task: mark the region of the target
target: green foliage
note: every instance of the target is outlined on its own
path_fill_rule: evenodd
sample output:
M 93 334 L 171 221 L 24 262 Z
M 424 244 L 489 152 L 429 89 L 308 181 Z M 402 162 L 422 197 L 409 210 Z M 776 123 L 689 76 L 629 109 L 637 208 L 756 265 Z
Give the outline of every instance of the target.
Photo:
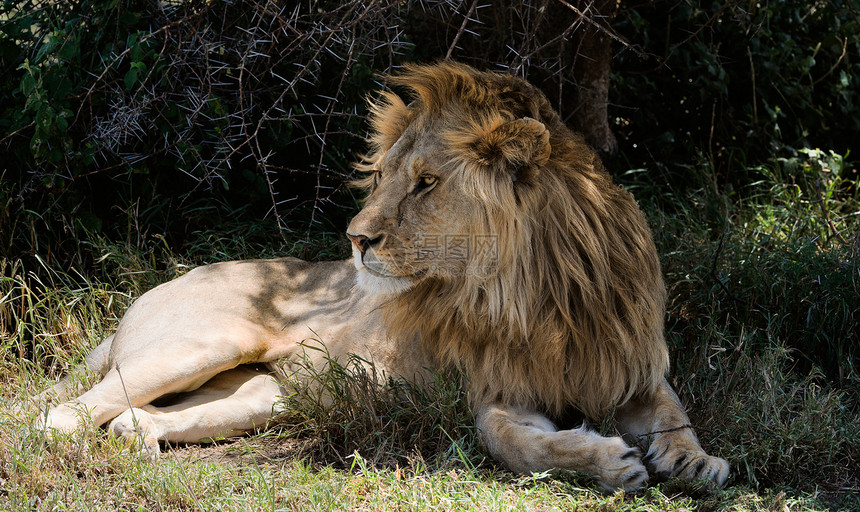
M 100 71 L 100 58 L 113 51 L 117 34 L 132 30 L 140 21 L 140 16 L 129 12 L 122 12 L 113 5 L 117 2 L 82 1 L 77 3 L 3 0 L 0 12 L 0 61 L 5 72 L 0 82 L 0 125 L 7 139 L 29 132 L 29 144 L 12 147 L 6 164 L 8 169 L 44 167 L 51 172 L 38 173 L 35 177 L 52 186 L 60 170 L 75 174 L 90 163 L 93 156 L 92 148 L 80 144 L 80 129 L 74 130 L 72 126 L 80 113 L 72 110 L 80 105 L 75 96 L 83 94 L 91 74 Z
M 457 56 L 483 68 L 498 69 L 501 64 L 528 76 L 561 104 L 571 77 L 560 70 L 570 65 L 563 23 L 580 23 L 568 7 L 553 2 L 549 21 L 530 5 L 519 11 L 498 1 L 472 14 L 483 23 L 454 32 L 468 14 L 441 1 L 424 2 L 421 7 L 395 3 L 302 1 L 291 10 L 272 10 L 274 5 L 261 0 L 238 2 L 154 2 L 3 0 L 0 10 L 0 143 L 4 146 L 2 195 L 9 214 L 0 219 L 4 253 L 27 258 L 33 252 L 63 261 L 65 267 L 85 266 L 74 241 L 82 228 L 113 238 L 126 238 L 128 212 L 137 212 L 135 223 L 179 248 L 193 239 L 194 231 L 214 229 L 239 215 L 243 222 L 266 217 L 279 235 L 323 222 L 323 228 L 341 231 L 356 202 L 343 187 L 356 153 L 362 150 L 364 98 L 379 85 L 379 71 L 392 71 L 405 60 L 443 58 L 459 33 Z M 646 167 L 664 174 L 667 181 L 696 187 L 697 174 L 672 164 L 694 165 L 703 154 L 715 171 L 715 184 L 742 187 L 758 178 L 750 172 L 776 152 L 792 159 L 800 147 L 833 148 L 847 159 L 860 131 L 855 113 L 860 27 L 850 1 L 761 3 L 686 1 L 623 5 L 612 26 L 643 53 L 622 51 L 615 57 L 611 109 L 629 167 Z M 564 102 L 566 115 L 575 115 L 576 107 Z M 26 229 L 37 224 L 38 238 Z M 842 173 L 853 170 L 849 160 Z
M 130 297 L 103 285 L 88 283 L 83 286 L 72 277 L 45 266 L 46 279 L 24 269 L 20 261 L 12 262 L 1 260 L 0 265 L 0 353 L 5 361 L 18 361 L 18 368 L 10 375 L 2 375 L 2 379 L 21 378 L 29 380 L 25 375 L 47 369 L 51 375 L 59 376 L 68 368 L 70 361 L 79 361 L 101 336 L 106 336 L 105 325 L 109 320 L 117 318 L 130 302 Z M 3 370 L 12 370 L 7 365 Z
M 815 372 L 803 378 L 791 373 L 792 356 L 777 347 L 772 347 L 750 359 L 746 352 L 717 356 L 724 368 L 725 382 L 732 386 L 721 407 L 723 420 L 716 419 L 711 428 L 717 425 L 726 430 L 720 441 L 722 453 L 735 462 L 738 479 L 757 485 L 772 486 L 779 483 L 803 487 L 811 481 L 827 481 L 832 485 L 851 483 L 853 468 L 860 466 L 860 439 L 857 435 L 860 410 L 855 402 L 843 391 L 822 388 L 823 376 Z M 711 411 L 717 419 L 719 411 Z
M 758 486 L 789 485 L 805 489 L 813 482 L 829 489 L 852 486 L 860 461 L 860 335 L 860 196 L 853 182 L 840 179 L 842 158 L 833 152 L 806 149 L 793 159 L 777 159 L 748 171 L 758 180 L 738 193 L 744 199 L 734 202 L 711 186 L 704 186 L 691 194 L 685 189 L 660 188 L 660 204 L 672 204 L 671 210 L 655 207 L 657 192 L 654 184 L 643 185 L 640 173 L 632 175 L 636 196 L 653 198 L 643 205 L 651 220 L 670 292 L 668 335 L 673 361 L 673 381 L 683 399 L 690 404 L 694 423 L 702 427 L 701 439 L 716 452 L 726 454 L 734 467 L 736 481 Z M 714 178 L 705 175 L 697 181 L 712 184 Z M 711 173 L 705 160 L 700 167 Z
M 306 2 L 287 12 L 265 1 L 229 2 L 190 1 L 161 4 L 146 1 L 84 0 L 80 2 L 54 2 L 39 0 L 4 0 L 0 9 L 0 57 L 5 73 L 0 79 L 0 144 L 4 145 L 2 197 L 8 198 L 9 217 L 2 219 L 4 253 L 27 258 L 31 253 L 50 254 L 68 267 L 86 265 L 68 238 L 82 238 L 81 229 L 114 238 L 126 238 L 130 211 L 135 224 L 179 247 L 192 239 L 194 231 L 211 229 L 240 215 L 243 222 L 268 217 L 285 240 L 290 229 L 342 227 L 353 200 L 343 186 L 355 153 L 361 149 L 364 97 L 374 86 L 374 70 L 390 67 L 401 44 L 386 16 L 397 13 L 398 6 L 376 6 L 368 11 L 357 1 L 330 7 L 326 2 Z M 27 226 L 38 224 L 39 238 L 28 237 Z M 383 41 L 387 53 L 371 51 Z
M 689 294 L 692 303 L 700 305 L 694 316 L 703 315 L 739 334 L 745 329 L 760 329 L 789 347 L 797 349 L 802 369 L 821 368 L 827 376 L 860 387 L 860 241 L 857 234 L 860 230 L 860 195 L 853 182 L 842 179 L 841 157 L 810 149 L 799 158 L 779 159 L 750 171 L 761 179 L 750 186 L 744 195 L 746 206 L 739 214 L 707 188 L 698 193 L 693 207 L 687 205 L 671 217 L 661 217 L 658 241 L 666 258 L 667 282 L 672 283 L 681 295 Z M 688 225 L 712 226 L 710 231 L 698 233 Z M 673 238 L 673 233 L 684 233 L 683 238 Z M 676 274 L 678 266 L 684 269 L 683 275 Z M 712 209 L 722 203 L 725 210 Z M 687 310 L 681 317 L 694 315 Z M 668 225 L 674 226 L 674 231 L 665 230 Z
M 860 19 L 852 1 L 807 2 L 803 1 L 767 2 L 684 0 L 680 2 L 656 2 L 624 5 L 615 26 L 626 39 L 641 47 L 651 57 L 643 59 L 630 52 L 623 52 L 615 59 L 612 94 L 619 135 L 637 148 L 625 155 L 634 165 L 693 160 L 696 151 L 704 150 L 723 183 L 744 184 L 751 180 L 742 170 L 768 158 L 774 150 L 807 147 L 835 148 L 840 154 L 859 154 L 860 131 L 856 100 L 860 91 L 860 68 L 856 59 L 860 52 Z M 684 180 L 687 176 L 679 175 L 672 178 Z

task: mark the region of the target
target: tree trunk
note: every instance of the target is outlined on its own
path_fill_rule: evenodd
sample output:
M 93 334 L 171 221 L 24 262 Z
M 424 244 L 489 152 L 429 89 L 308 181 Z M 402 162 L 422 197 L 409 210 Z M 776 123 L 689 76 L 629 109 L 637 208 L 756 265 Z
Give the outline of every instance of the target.
M 586 140 L 604 156 L 613 155 L 617 150 L 617 141 L 610 128 L 607 110 L 609 93 L 612 52 L 611 47 L 611 38 L 606 34 L 610 30 L 610 23 L 618 10 L 618 0 L 597 0 L 592 5 L 592 20 L 600 25 L 600 28 L 585 22 L 573 35 L 573 62 L 571 72 L 574 88 L 571 94 L 572 101 L 566 102 L 570 109 L 566 114 L 570 125 L 585 136 Z M 583 10 L 586 2 L 578 2 Z

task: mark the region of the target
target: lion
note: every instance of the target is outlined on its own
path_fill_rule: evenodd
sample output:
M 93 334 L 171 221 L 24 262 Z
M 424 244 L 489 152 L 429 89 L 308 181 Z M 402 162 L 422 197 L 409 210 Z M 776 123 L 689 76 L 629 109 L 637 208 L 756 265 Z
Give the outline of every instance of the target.
M 643 214 L 631 194 L 614 184 L 595 152 L 564 124 L 541 91 L 521 79 L 449 62 L 409 66 L 392 81 L 411 93 L 409 104 L 391 90 L 371 101 L 369 151 L 356 166 L 363 176 L 356 185 L 367 191 L 366 203 L 346 228 L 353 258 L 345 261 L 312 263 L 290 258 L 226 262 L 202 266 L 145 293 L 131 305 L 114 332 L 87 357 L 85 367 L 103 376 L 90 390 L 49 410 L 42 426 L 49 435 L 107 423 L 112 435 L 141 440 L 148 453 L 158 453 L 160 441 L 183 443 L 239 434 L 265 427 L 289 383 L 278 376 L 301 358 L 316 366 L 354 356 L 374 364 L 378 374 L 420 383 L 434 367 L 455 366 L 464 373 L 468 396 L 483 444 L 491 456 L 514 472 L 526 474 L 557 468 L 589 473 L 606 489 L 637 489 L 653 475 L 724 485 L 730 470 L 727 461 L 704 452 L 678 398 L 666 380 L 669 359 L 663 331 L 666 295 L 657 252 Z M 619 436 L 603 436 L 586 426 L 561 430 L 555 425 L 573 410 L 594 421 L 614 414 L 619 431 L 648 445 L 644 454 Z

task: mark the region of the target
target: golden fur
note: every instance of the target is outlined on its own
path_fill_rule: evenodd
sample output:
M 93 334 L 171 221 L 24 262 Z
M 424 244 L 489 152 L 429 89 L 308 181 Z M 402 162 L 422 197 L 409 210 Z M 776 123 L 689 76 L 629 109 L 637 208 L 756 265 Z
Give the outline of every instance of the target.
M 417 331 L 442 361 L 456 363 L 467 369 L 476 401 L 500 400 L 557 414 L 573 407 L 594 418 L 627 401 L 636 393 L 653 394 L 668 369 L 668 356 L 663 337 L 665 290 L 649 229 L 632 196 L 612 182 L 596 155 L 579 136 L 567 129 L 541 93 L 525 82 L 501 75 L 481 73 L 462 65 L 446 63 L 433 66 L 408 68 L 395 82 L 414 91 L 415 100 L 409 108 L 399 98 L 388 93 L 372 106 L 372 151 L 365 159 L 364 171 L 372 169 L 416 118 L 427 117 L 450 119 L 441 137 L 447 144 L 446 153 L 464 192 L 478 198 L 481 222 L 472 233 L 497 237 L 498 261 L 472 263 L 479 268 L 493 267 L 494 273 L 466 272 L 458 280 L 424 280 L 388 304 L 390 327 L 400 335 Z M 503 125 L 527 117 L 538 122 L 512 132 Z

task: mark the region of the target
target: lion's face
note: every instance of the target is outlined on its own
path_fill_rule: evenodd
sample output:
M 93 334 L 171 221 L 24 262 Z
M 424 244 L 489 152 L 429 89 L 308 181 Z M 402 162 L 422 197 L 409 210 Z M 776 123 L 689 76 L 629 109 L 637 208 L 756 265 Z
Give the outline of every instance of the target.
M 372 167 L 369 183 L 369 194 L 364 207 L 349 225 L 347 232 L 353 243 L 353 255 L 360 286 L 368 291 L 387 294 L 402 292 L 421 280 L 430 278 L 453 279 L 467 272 L 476 237 L 474 217 L 478 210 L 475 200 L 465 193 L 445 146 L 429 119 L 420 119 L 412 122 L 391 147 L 382 153 Z
M 449 81 L 434 74 L 432 67 L 426 76 L 411 75 L 406 84 L 419 96 L 408 106 L 392 92 L 372 106 L 371 154 L 357 168 L 369 173 L 363 183 L 369 193 L 365 207 L 350 223 L 347 233 L 353 243 L 353 253 L 360 286 L 369 291 L 390 294 L 404 291 L 425 279 L 482 281 L 496 274 L 501 252 L 516 244 L 513 234 L 526 232 L 519 225 L 534 212 L 524 211 L 523 205 L 541 208 L 538 176 L 551 155 L 550 132 L 544 123 L 534 118 L 554 115 L 541 101 L 525 101 L 533 92 L 525 82 L 515 82 L 519 89 L 510 87 L 511 80 L 485 75 L 501 82 L 479 90 L 453 76 Z M 430 83 L 444 83 L 449 90 L 444 93 L 421 84 L 425 79 Z

